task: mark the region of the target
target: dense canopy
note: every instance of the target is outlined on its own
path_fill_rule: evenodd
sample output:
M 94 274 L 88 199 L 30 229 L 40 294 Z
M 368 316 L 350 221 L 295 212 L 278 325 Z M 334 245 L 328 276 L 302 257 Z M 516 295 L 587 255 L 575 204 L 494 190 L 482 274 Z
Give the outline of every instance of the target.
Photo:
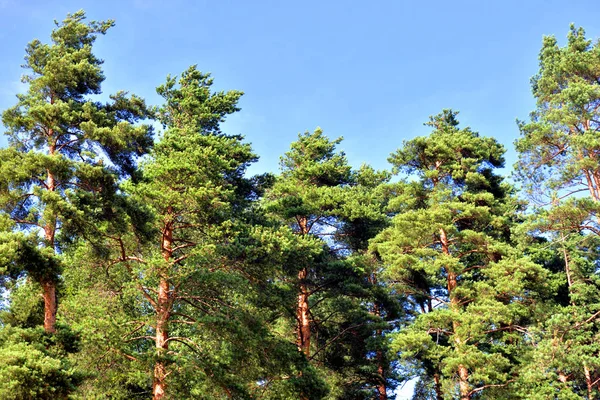
M 81 10 L 56 23 L 48 42 L 34 40 L 26 46 L 24 91 L 1 116 L 9 146 L 0 150 L 0 399 L 393 399 L 400 384 L 415 382 L 413 399 L 594 399 L 600 397 L 600 222 L 600 43 L 587 39 L 582 28 L 571 27 L 564 48 L 552 37 L 545 37 L 539 57 L 541 67 L 531 82 L 537 105 L 529 120 L 517 122 L 522 135 L 515 144 L 519 155 L 511 183 L 500 174 L 506 150 L 497 140 L 460 123 L 458 111 L 444 109 L 425 123 L 430 132 L 390 150 L 389 171 L 351 165 L 342 149 L 343 138 L 330 138 L 320 128 L 300 134 L 281 157 L 279 173 L 250 176 L 246 170 L 259 158 L 246 138 L 226 132 L 222 125 L 228 116 L 240 112 L 241 90 L 215 91 L 212 77 L 195 65 L 155 85 L 163 104 L 147 105 L 141 97 L 124 92 L 103 96 L 103 61 L 94 55 L 94 43 L 113 28 L 114 21 L 88 21 Z

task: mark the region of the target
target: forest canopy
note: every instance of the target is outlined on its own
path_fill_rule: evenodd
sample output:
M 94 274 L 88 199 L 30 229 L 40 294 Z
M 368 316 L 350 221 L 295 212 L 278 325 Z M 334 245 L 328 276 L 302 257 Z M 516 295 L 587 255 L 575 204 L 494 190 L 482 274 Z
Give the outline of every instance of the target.
M 583 28 L 571 26 L 564 47 L 552 36 L 544 37 L 531 87 L 536 106 L 527 120 L 519 121 L 518 158 L 510 180 L 501 174 L 506 150 L 500 142 L 461 123 L 458 111 L 445 108 L 425 121 L 429 134 L 404 141 L 398 149 L 390 149 L 389 170 L 351 165 L 342 149 L 343 138 L 330 138 L 321 128 L 300 133 L 280 159 L 280 171 L 251 176 L 246 170 L 260 158 L 245 137 L 227 132 L 222 123 L 240 111 L 241 90 L 215 90 L 212 76 L 195 65 L 151 85 L 162 101 L 154 106 L 130 92 L 102 93 L 103 61 L 94 54 L 95 42 L 110 34 L 115 21 L 89 21 L 80 10 L 57 22 L 47 41 L 33 40 L 25 47 L 24 90 L 1 116 L 8 144 L 0 154 L 0 399 L 317 399 L 392 400 L 399 386 L 414 381 L 414 399 L 595 399 L 600 397 L 600 132 L 600 42 L 587 39 Z

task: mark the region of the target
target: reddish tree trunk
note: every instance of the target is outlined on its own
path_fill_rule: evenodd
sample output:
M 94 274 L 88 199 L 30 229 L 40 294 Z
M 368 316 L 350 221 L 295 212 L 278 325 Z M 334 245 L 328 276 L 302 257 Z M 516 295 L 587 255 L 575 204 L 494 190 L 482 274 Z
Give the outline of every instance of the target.
M 168 307 L 169 299 L 169 286 L 166 279 L 161 279 L 159 285 L 158 302 L 157 319 L 155 343 L 157 354 L 157 360 L 154 367 L 153 390 L 153 398 L 156 400 L 161 399 L 165 396 L 166 386 L 166 377 L 167 373 L 164 358 L 168 349 L 168 327 L 169 311 Z
M 589 400 L 593 400 L 594 399 L 593 388 L 593 384 L 589 368 L 585 363 L 584 366 L 584 370 L 586 382 L 588 397 Z
M 298 295 L 296 315 L 297 319 L 297 344 L 299 351 L 305 354 L 307 358 L 310 356 L 310 342 L 311 340 L 309 298 L 310 295 L 306 281 L 308 274 L 308 268 L 304 266 L 298 273 L 299 286 L 298 291 Z M 304 235 L 308 234 L 308 221 L 306 217 L 299 217 L 298 222 L 300 230 L 300 234 Z
M 436 394 L 436 400 L 444 400 L 443 397 L 443 393 L 441 387 L 440 377 L 438 373 L 435 373 L 433 377 L 434 381 L 434 385 Z
M 44 304 L 44 330 L 49 333 L 56 333 L 56 323 L 57 305 L 55 276 L 51 276 L 41 283 L 42 284 Z M 47 220 L 44 229 L 44 238 L 47 246 L 54 250 L 56 226 L 56 219 L 53 216 L 48 222 Z M 53 192 L 56 188 L 56 184 L 54 175 L 48 168 L 46 186 L 47 190 Z M 49 154 L 52 155 L 55 153 L 55 145 L 51 144 L 49 147 Z M 50 130 L 50 135 L 52 135 L 52 130 Z
M 309 294 L 307 286 L 304 282 L 307 276 L 308 272 L 307 268 L 302 268 L 298 274 L 298 278 L 301 283 L 299 289 L 297 307 L 297 344 L 299 351 L 305 354 L 307 358 L 310 356 L 310 344 L 311 336 L 309 314 Z
M 470 400 L 470 394 L 469 385 L 468 381 L 469 375 L 467 368 L 462 365 L 459 365 L 458 367 L 460 382 L 459 380 L 460 395 L 461 400 Z
M 166 381 L 167 373 L 165 361 L 165 357 L 168 350 L 169 329 L 169 325 L 171 298 L 169 284 L 167 279 L 164 274 L 160 279 L 159 283 L 156 314 L 157 314 L 155 342 L 157 357 L 154 368 L 153 385 L 153 400 L 159 400 L 164 398 L 166 391 Z M 171 223 L 167 223 L 163 231 L 161 248 L 166 267 L 168 269 L 172 255 L 173 230 Z
M 383 352 L 380 350 L 378 350 L 376 356 L 378 364 L 377 370 L 379 375 L 380 381 L 377 386 L 377 390 L 379 395 L 379 400 L 387 400 L 386 382 L 385 378 L 384 361 Z M 377 335 L 381 335 L 381 331 L 377 331 Z
M 310 345 L 311 339 L 309 298 L 310 294 L 306 280 L 308 276 L 308 267 L 303 267 L 298 273 L 298 278 L 299 282 L 296 314 L 297 322 L 297 344 L 298 350 L 304 354 L 308 359 L 310 356 Z M 309 231 L 308 226 L 308 221 L 306 217 L 299 217 L 298 222 L 301 235 L 307 235 Z M 308 400 L 308 396 L 303 392 L 300 396 L 300 400 Z
M 56 292 L 56 283 L 52 281 L 42 282 L 44 305 L 44 330 L 49 333 L 56 333 L 56 315 L 57 311 Z

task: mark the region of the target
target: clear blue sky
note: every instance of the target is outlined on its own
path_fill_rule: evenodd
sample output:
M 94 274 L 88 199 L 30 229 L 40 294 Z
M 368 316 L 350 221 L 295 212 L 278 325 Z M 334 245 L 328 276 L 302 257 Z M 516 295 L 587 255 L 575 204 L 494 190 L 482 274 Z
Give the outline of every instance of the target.
M 300 132 L 321 126 L 330 137 L 344 136 L 343 148 L 355 166 L 365 162 L 379 168 L 387 168 L 386 157 L 406 139 L 428 133 L 422 122 L 445 107 L 461 110 L 460 120 L 482 134 L 497 137 L 507 148 L 509 165 L 516 160 L 512 144 L 518 134 L 515 118 L 526 118 L 534 106 L 528 81 L 537 70 L 537 57 L 543 34 L 555 34 L 563 44 L 571 21 L 586 28 L 589 37 L 599 37 L 600 8 L 597 1 L 531 0 L 477 1 L 280 1 L 238 0 L 208 1 L 154 0 L 78 1 L 0 0 L 0 110 L 15 104 L 14 96 L 22 87 L 19 82 L 25 45 L 35 37 L 47 42 L 55 18 L 60 20 L 68 13 L 84 8 L 91 19 L 115 19 L 118 25 L 97 42 L 96 53 L 106 61 L 104 92 L 109 93 L 124 89 L 145 97 L 150 104 L 159 101 L 154 89 L 168 73 L 177 74 L 193 63 L 202 70 L 213 73 L 218 89 L 243 89 L 242 111 L 227 122 L 227 132 L 244 134 L 262 158 L 252 172 L 275 171 L 279 157 Z M 6 144 L 5 138 L 0 138 L 0 147 Z
M 118 24 L 97 42 L 96 53 L 105 60 L 105 94 L 124 89 L 145 97 L 151 104 L 159 101 L 154 89 L 168 73 L 177 74 L 191 64 L 198 64 L 201 70 L 213 73 L 218 89 L 243 89 L 242 111 L 227 122 L 228 133 L 241 133 L 252 143 L 261 160 L 251 171 L 256 172 L 276 170 L 279 157 L 300 132 L 321 126 L 330 137 L 345 136 L 342 146 L 355 166 L 365 162 L 380 168 L 387 167 L 386 157 L 406 139 L 428 133 L 422 122 L 445 107 L 460 110 L 460 121 L 483 134 L 496 137 L 507 146 L 509 164 L 514 161 L 513 141 L 518 136 L 515 118 L 526 118 L 534 105 L 528 81 L 537 69 L 537 57 L 543 34 L 555 34 L 563 44 L 570 22 L 586 27 L 589 36 L 596 38 L 599 34 L 600 7 L 596 1 L 521 0 L 489 1 L 259 1 L 160 1 L 156 0 L 78 1 L 0 0 L 0 110 L 14 104 L 26 42 L 36 38 L 47 41 L 55 19 L 61 20 L 67 13 L 83 8 L 91 19 L 114 18 Z

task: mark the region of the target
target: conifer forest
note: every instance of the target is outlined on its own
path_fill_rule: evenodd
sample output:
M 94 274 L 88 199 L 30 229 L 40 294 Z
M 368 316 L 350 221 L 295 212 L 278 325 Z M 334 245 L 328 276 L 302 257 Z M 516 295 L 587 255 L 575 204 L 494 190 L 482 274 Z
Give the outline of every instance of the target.
M 280 159 L 280 171 L 251 176 L 246 169 L 259 159 L 246 137 L 226 132 L 223 121 L 240 110 L 241 90 L 215 90 L 212 76 L 195 65 L 181 71 L 166 71 L 164 82 L 149 82 L 163 101 L 155 105 L 125 90 L 102 97 L 103 61 L 94 54 L 97 40 L 109 45 L 114 20 L 93 21 L 80 11 L 70 14 L 42 39 L 25 46 L 23 89 L 1 116 L 8 144 L 0 152 L 0 399 L 122 399 L 391 400 L 405 382 L 415 382 L 413 400 L 492 399 L 572 400 L 600 398 L 600 45 L 572 24 L 562 45 L 554 36 L 542 37 L 538 71 L 532 71 L 531 92 L 538 106 L 522 113 L 531 117 L 517 122 L 520 136 L 514 144 L 518 157 L 515 165 L 505 165 L 505 147 L 494 138 L 471 129 L 455 110 L 445 108 L 424 121 L 429 133 L 403 142 L 389 150 L 388 170 L 349 165 L 341 140 L 319 129 L 300 133 Z

